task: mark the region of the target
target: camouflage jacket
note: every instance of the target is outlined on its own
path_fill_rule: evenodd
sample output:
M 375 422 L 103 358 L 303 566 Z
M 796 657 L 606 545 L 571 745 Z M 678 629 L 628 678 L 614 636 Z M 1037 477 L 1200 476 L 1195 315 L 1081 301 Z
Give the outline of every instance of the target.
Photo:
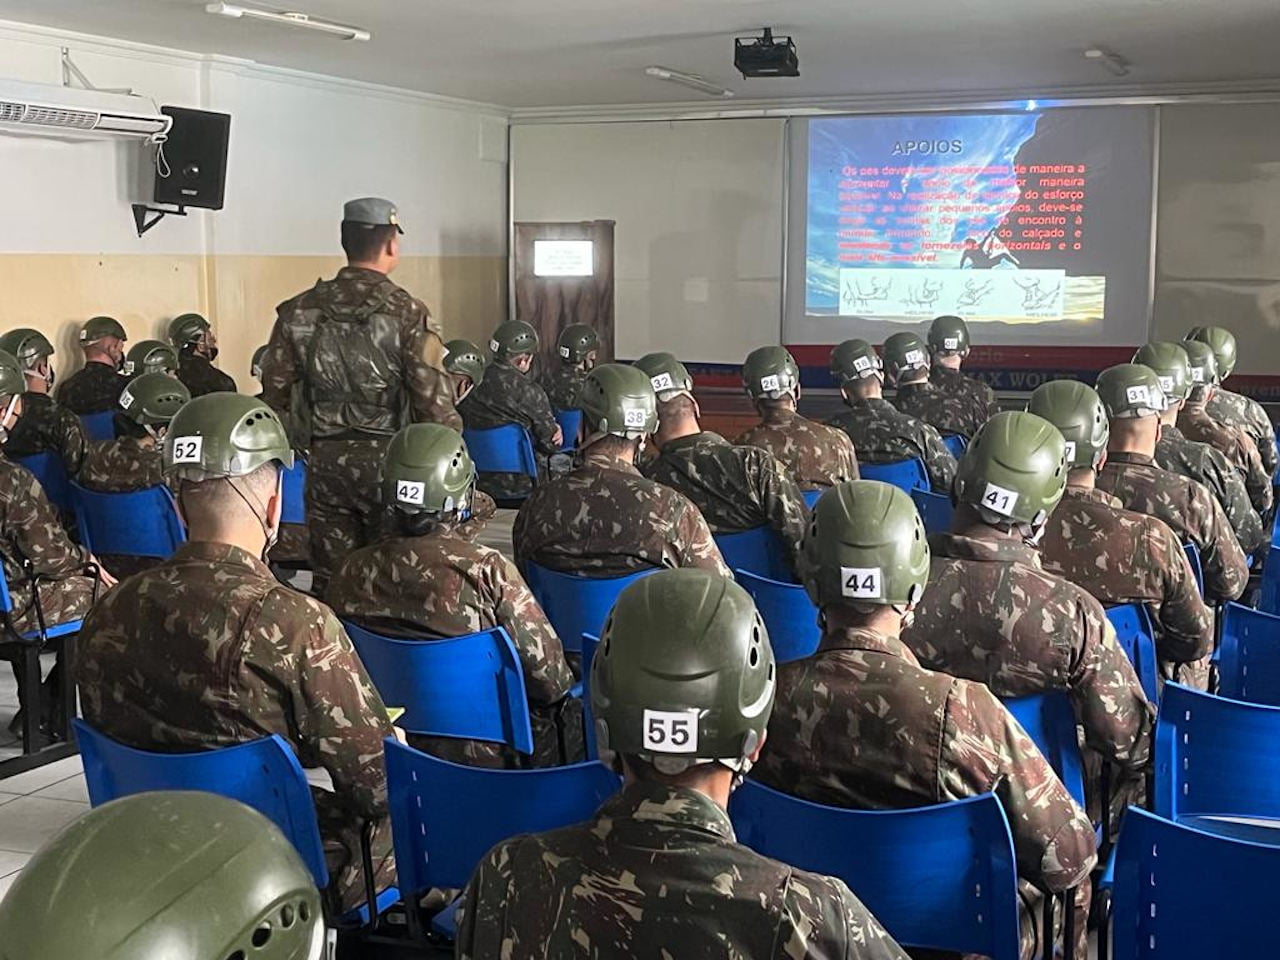
M 843 430 L 852 439 L 860 463 L 882 463 L 914 458 L 920 459 L 925 463 L 933 492 L 948 493 L 951 489 L 957 467 L 956 460 L 943 444 L 938 431 L 927 423 L 901 412 L 883 398 L 845 400 L 849 409 L 835 415 L 828 423 Z
M 986 684 L 997 697 L 1018 697 L 1050 690 L 1067 691 L 1090 748 L 1130 772 L 1142 771 L 1149 763 L 1153 715 L 1138 678 L 1099 602 L 1082 588 L 1043 570 L 1037 550 L 1023 542 L 987 535 L 988 527 L 966 534 L 943 534 L 930 538 L 933 554 L 929 585 L 903 638 L 925 667 Z
M 1013 834 L 1019 875 L 1051 891 L 1064 891 L 1087 877 L 1096 860 L 1094 828 L 1042 755 L 996 697 L 983 684 L 924 669 L 903 641 L 866 629 L 827 630 L 815 656 L 778 666 L 778 690 L 766 745 L 751 775 L 774 788 L 819 803 L 843 807 L 895 809 L 921 806 L 994 792 L 1005 808 Z
M 760 423 L 750 428 L 733 441 L 735 445 L 755 446 L 767 451 L 786 466 L 797 485 L 804 491 L 818 490 L 859 478 L 855 449 L 847 434 L 841 430 L 804 418 L 793 410 L 777 408 L 767 410 Z
M 559 450 L 553 439 L 558 426 L 546 392 L 534 378 L 501 361 L 496 361 L 486 368 L 484 377 L 460 403 L 458 408 L 467 429 L 488 429 L 511 423 L 519 424 L 529 431 L 536 450 L 547 457 Z
M 523 570 L 532 562 L 558 571 L 586 573 L 601 577 L 615 577 L 658 567 L 699 567 L 732 577 L 699 510 L 683 494 L 640 475 L 631 463 L 596 452 L 588 446 L 574 472 L 539 485 L 521 507 L 512 529 L 516 563 Z
M 1155 462 L 1162 469 L 1184 476 L 1205 486 L 1221 506 L 1244 552 L 1250 555 L 1269 546 L 1269 536 L 1259 515 L 1253 508 L 1241 474 L 1230 465 L 1223 454 L 1208 444 L 1186 439 L 1176 426 L 1166 424 L 1162 426 L 1155 452 Z
M 379 272 L 350 266 L 342 268 L 332 281 L 318 281 L 315 287 L 277 306 L 277 317 L 262 362 L 262 399 L 284 417 L 308 423 L 313 437 L 326 438 L 364 434 L 391 435 L 409 422 L 435 422 L 461 430 L 462 423 L 454 407 L 454 382 L 443 366 L 444 349 L 440 327 L 425 305 Z M 307 409 L 290 413 L 295 383 L 303 386 L 296 398 Z
M 585 380 L 587 373 L 581 366 L 565 364 L 560 364 L 555 371 L 545 374 L 541 382 L 553 410 L 569 410 L 578 408 L 581 387 Z
M 237 386 L 233 378 L 216 368 L 209 359 L 194 354 L 186 349 L 179 352 L 179 365 L 177 377 L 188 389 L 192 397 L 218 392 L 237 392 Z
M 1272 476 L 1264 466 L 1257 446 L 1244 429 L 1220 423 L 1212 419 L 1203 405 L 1189 405 L 1179 413 L 1177 427 L 1187 439 L 1208 444 L 1223 454 L 1231 464 L 1242 474 L 1251 503 L 1255 511 L 1262 515 L 1270 509 L 1272 502 Z
M 958 398 L 935 387 L 927 380 L 898 386 L 893 403 L 898 410 L 931 425 L 941 434 L 959 434 L 967 438 L 971 437 L 988 419 L 986 407 L 980 407 L 967 398 Z
M 481 861 L 465 891 L 457 920 L 456 956 L 462 960 L 531 960 L 581 958 L 632 958 L 638 960 L 749 958 L 753 960 L 906 960 L 906 955 L 841 880 L 800 870 L 765 857 L 737 843 L 728 814 L 704 794 L 685 788 L 635 782 L 604 803 L 593 821 L 545 833 L 520 836 L 501 842 Z
M 502 626 L 513 641 L 522 666 L 535 734 L 535 764 L 548 767 L 560 762 L 556 722 L 561 702 L 575 681 L 557 635 L 512 562 L 497 551 L 470 541 L 454 528 L 442 527 L 422 537 L 392 537 L 349 555 L 328 585 L 326 599 L 337 615 L 382 635 L 433 639 L 466 635 Z M 424 749 L 458 762 L 517 766 L 517 756 L 500 744 L 435 738 Z
M 23 394 L 23 412 L 4 445 L 4 455 L 13 459 L 50 451 L 58 455 L 68 476 L 74 478 L 78 476 L 87 451 L 88 439 L 78 416 L 55 402 L 48 395 L 29 392 Z
M 339 621 L 328 607 L 279 583 L 266 565 L 237 546 L 208 542 L 187 542 L 165 562 L 114 587 L 91 611 L 80 634 L 77 673 L 84 716 L 91 725 L 117 740 L 142 749 L 183 750 L 209 749 L 278 734 L 289 742 L 305 767 L 324 767 L 330 773 L 337 798 L 352 815 L 372 820 L 387 812 L 382 739 L 393 732 L 386 711 Z
M 1117 499 L 1100 490 L 1068 486 L 1061 502 L 1050 517 L 1040 545 L 1044 569 L 1088 590 L 1104 606 L 1137 603 L 1145 604 L 1156 627 L 1159 658 L 1172 663 L 1200 660 L 1212 651 L 1214 636 L 1214 612 L 1204 604 L 1181 542 L 1168 526 L 1154 517 L 1122 509 Z
M 1248 570 L 1246 559 L 1221 507 L 1205 487 L 1185 477 L 1159 468 L 1152 457 L 1135 453 L 1112 452 L 1098 477 L 1098 488 L 1116 496 L 1125 508 L 1156 517 L 1165 522 L 1184 543 L 1194 543 L 1199 551 L 1203 568 L 1206 600 L 1215 602 L 1238 599 L 1248 584 Z
M 1219 387 L 1214 393 L 1207 406 L 1207 413 L 1217 421 L 1243 428 L 1255 442 L 1264 465 L 1270 475 L 1275 477 L 1277 466 L 1276 430 L 1262 405 L 1253 399 Z
M 967 376 L 957 370 L 953 370 L 935 362 L 931 365 L 929 382 L 945 395 L 956 400 L 968 398 L 974 408 L 982 413 L 984 421 L 1000 410 L 994 392 L 990 386 L 981 380 Z
M 735 533 L 768 525 L 777 533 L 788 551 L 794 570 L 807 519 L 807 509 L 799 489 L 784 465 L 768 452 L 756 447 L 732 445 L 712 431 L 702 432 L 668 441 L 662 447 L 657 458 L 645 466 L 644 475 L 682 493 L 697 506 L 713 533 Z
M 54 395 L 57 403 L 79 416 L 115 410 L 121 393 L 128 380 L 112 366 L 98 362 L 88 362 L 83 368 L 58 385 Z
M 104 492 L 129 492 L 163 484 L 165 480 L 162 449 L 159 444 L 144 442 L 141 438 L 123 436 L 89 445 L 78 482 L 87 489 Z

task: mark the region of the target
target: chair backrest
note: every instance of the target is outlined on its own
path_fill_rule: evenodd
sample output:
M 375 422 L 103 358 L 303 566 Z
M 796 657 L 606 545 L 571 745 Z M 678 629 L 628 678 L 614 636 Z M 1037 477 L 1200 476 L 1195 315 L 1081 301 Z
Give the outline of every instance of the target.
M 478 472 L 525 474 L 536 479 L 538 475 L 537 463 L 531 438 L 523 426 L 513 423 L 487 429 L 464 429 L 463 438 Z
M 533 752 L 533 739 L 524 675 L 513 642 L 502 627 L 470 635 L 443 639 L 397 639 L 381 636 L 346 620 L 345 627 L 383 702 L 390 707 L 402 707 L 405 711 L 396 725 L 417 734 L 504 743 L 525 754 Z
M 1275 908 L 1274 878 L 1280 870 L 1280 846 L 1218 836 L 1173 823 L 1138 808 L 1129 808 L 1117 846 L 1113 890 L 1113 955 L 1116 960 L 1195 960 L 1274 956 L 1276 948 L 1272 913 Z
M 1074 799 L 1084 808 L 1085 802 L 1083 764 L 1077 737 L 1077 723 L 1073 707 L 1067 693 L 1061 690 L 1052 690 L 1016 698 L 1002 698 L 1005 706 L 1040 750 Z
M 157 486 L 129 492 L 101 492 L 89 490 L 73 482 L 71 486 L 75 513 L 81 542 L 96 554 L 165 558 L 171 555 L 188 538 L 168 487 Z
M 944 804 L 908 810 L 850 810 L 811 803 L 748 780 L 731 797 L 729 811 L 739 841 L 768 856 L 796 866 L 843 879 L 897 941 L 903 945 L 984 955 L 999 960 L 1013 960 L 1020 955 L 1016 864 L 1010 830 L 1000 802 L 990 794 Z
M 900 461 L 881 463 L 859 463 L 859 471 L 861 479 L 879 481 L 898 487 L 908 494 L 915 490 L 929 491 L 931 489 L 927 471 L 922 460 L 914 458 Z
M 598 754 L 590 692 L 591 686 L 591 672 L 593 659 L 600 642 L 598 637 L 585 633 L 582 637 L 581 664 L 581 679 L 585 749 L 587 759 L 596 759 Z
M 1204 595 L 1204 582 L 1203 567 L 1199 551 L 1194 543 L 1185 543 L 1184 550 L 1194 575 L 1197 586 L 1200 591 L 1202 596 Z
M 795 575 L 790 566 L 787 551 L 780 537 L 772 527 L 764 526 L 739 532 L 714 534 L 714 539 L 726 563 L 731 570 L 743 569 L 764 577 L 785 582 L 795 582 Z
M 1280 546 L 1274 546 L 1270 548 L 1261 578 L 1261 588 L 1258 608 L 1269 613 L 1280 614 Z M 1280 509 L 1276 512 L 1280 517 Z
M 527 584 L 555 629 L 566 652 L 580 653 L 582 634 L 599 635 L 619 593 L 632 583 L 658 569 L 640 571 L 622 577 L 596 578 L 556 571 L 530 563 L 525 573 Z
M 928 534 L 945 533 L 950 530 L 955 506 L 947 494 L 933 493 L 926 490 L 913 490 L 910 494 L 916 506 Z
M 1280 707 L 1246 703 L 1167 683 L 1159 709 L 1155 742 L 1155 766 L 1152 808 L 1159 815 L 1173 820 L 1186 816 L 1234 816 L 1280 819 L 1280 717 Z
M 578 436 L 582 420 L 582 411 L 579 409 L 555 410 L 555 418 L 562 431 L 562 438 L 561 451 L 571 451 L 577 449 Z
M 1280 615 L 1250 608 L 1236 603 L 1227 603 L 1222 616 L 1221 639 L 1217 667 L 1219 682 L 1218 692 L 1221 696 L 1254 703 L 1280 706 Z M 1274 561 L 1280 563 L 1280 554 Z
M 81 415 L 80 419 L 87 438 L 91 442 L 102 442 L 114 439 L 116 435 L 115 428 L 115 411 L 106 411 L 102 412 Z
M 304 525 L 307 521 L 305 499 L 307 476 L 307 463 L 296 455 L 293 466 L 283 471 L 282 484 L 283 499 L 281 523 Z
M 180 753 L 151 752 L 125 746 L 78 719 L 73 721 L 91 805 L 95 807 L 121 797 L 144 792 L 164 790 L 194 790 L 218 794 L 242 802 L 272 820 L 293 843 L 320 889 L 327 888 L 329 879 L 313 801 L 306 777 L 289 744 L 278 735 L 217 749 Z
M 812 510 L 821 496 L 828 488 L 818 488 L 820 489 L 802 491 L 802 496 L 807 508 Z
M 1153 626 L 1145 606 L 1141 604 L 1125 604 L 1107 608 L 1106 615 L 1115 630 L 1119 643 L 1134 666 L 1148 700 L 1152 703 L 1158 703 L 1159 694 L 1158 667 Z
M 958 434 L 947 434 L 942 437 L 944 445 L 951 454 L 958 460 L 961 458 L 967 449 L 968 443 L 968 439 L 962 435 Z
M 821 635 L 817 622 L 817 610 L 803 586 L 799 584 L 781 582 L 757 575 L 747 570 L 738 569 L 733 572 L 736 580 L 752 597 L 765 624 L 776 660 L 781 663 L 806 658 L 817 650 Z
M 494 844 L 513 836 L 558 828 L 587 820 L 620 785 L 619 777 L 598 761 L 529 770 L 503 770 L 458 765 L 436 758 L 388 738 L 385 746 L 389 801 L 399 889 L 407 898 L 432 888 L 463 888 L 477 864 Z
M 35 475 L 50 502 L 58 509 L 64 511 L 71 511 L 73 507 L 70 482 L 60 457 L 55 453 L 47 451 L 28 456 L 15 458 L 16 462 Z

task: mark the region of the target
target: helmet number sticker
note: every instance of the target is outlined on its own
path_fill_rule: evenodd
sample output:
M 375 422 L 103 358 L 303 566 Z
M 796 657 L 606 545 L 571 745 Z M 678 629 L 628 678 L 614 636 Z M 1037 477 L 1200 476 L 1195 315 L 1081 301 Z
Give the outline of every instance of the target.
M 924 357 L 921 351 L 912 349 L 906 352 L 904 356 L 905 363 L 911 365 L 923 365 L 924 361 Z
M 670 373 L 661 373 L 651 377 L 651 383 L 655 391 L 673 389 L 674 385 L 672 377 Z
M 1147 385 L 1134 385 L 1126 388 L 1126 397 L 1129 404 L 1149 406 L 1151 402 L 1149 390 Z
M 201 460 L 203 441 L 203 436 L 175 437 L 172 448 L 172 460 L 173 464 L 186 463 L 197 463 Z
M 1174 387 L 1174 382 L 1173 377 L 1167 376 L 1160 376 L 1158 379 L 1161 390 L 1166 394 L 1172 394 Z
M 779 376 L 775 375 L 768 375 L 761 378 L 760 385 L 762 391 L 778 391 L 780 388 Z
M 1190 374 L 1192 382 L 1199 383 L 1204 383 L 1204 369 L 1201 367 L 1192 367 L 1190 370 Z
M 959 337 L 947 337 L 943 339 L 943 348 L 947 350 L 955 350 L 959 349 Z
M 639 408 L 624 409 L 624 427 L 641 428 L 645 427 L 648 419 L 646 410 Z
M 568 359 L 570 355 L 570 351 L 569 347 L 565 346 L 561 346 L 558 348 L 558 352 L 561 358 Z
M 409 504 L 422 506 L 425 501 L 425 486 L 423 482 L 402 480 L 396 483 L 396 498 L 399 502 Z
M 491 351 L 496 353 L 499 349 L 500 345 L 498 339 L 491 339 L 489 342 L 489 347 Z
M 840 570 L 842 583 L 841 590 L 843 596 L 856 599 L 883 599 L 882 568 L 851 568 L 842 566 Z
M 698 711 L 694 709 L 683 711 L 662 711 L 645 709 L 643 713 L 643 744 L 645 749 L 666 753 L 696 753 L 698 748 Z
M 993 483 L 988 482 L 981 500 L 983 506 L 1002 516 L 1011 516 L 1016 506 L 1019 496 L 1018 492 L 1003 487 Z
M 1065 441 L 1065 458 L 1069 464 L 1075 460 L 1077 448 L 1076 442 L 1072 441 Z
M 122 373 L 126 376 L 131 376 L 133 373 L 136 365 L 134 361 L 126 360 L 122 367 Z
M 872 367 L 872 361 L 870 358 L 863 356 L 854 358 L 853 364 L 854 370 L 860 372 L 868 369 Z
M 134 401 L 134 397 L 127 388 L 121 392 L 118 402 L 121 408 L 127 410 L 131 407 Z

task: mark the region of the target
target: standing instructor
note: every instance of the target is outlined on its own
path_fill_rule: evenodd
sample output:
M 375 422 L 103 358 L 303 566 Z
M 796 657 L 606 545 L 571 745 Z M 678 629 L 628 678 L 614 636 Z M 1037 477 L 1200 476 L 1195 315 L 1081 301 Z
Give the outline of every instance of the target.
M 380 511 L 378 474 L 387 442 L 401 427 L 411 422 L 436 422 L 461 430 L 461 420 L 453 405 L 453 382 L 444 368 L 441 330 L 426 306 L 388 278 L 399 262 L 401 229 L 394 204 L 381 198 L 361 198 L 344 204 L 340 239 L 349 264 L 330 279 L 281 304 L 262 364 L 262 399 L 280 414 L 293 413 L 295 422 L 309 422 L 311 441 L 307 503 L 316 591 L 323 591 L 333 570 L 348 553 L 373 541 Z M 289 410 L 294 396 L 304 409 Z

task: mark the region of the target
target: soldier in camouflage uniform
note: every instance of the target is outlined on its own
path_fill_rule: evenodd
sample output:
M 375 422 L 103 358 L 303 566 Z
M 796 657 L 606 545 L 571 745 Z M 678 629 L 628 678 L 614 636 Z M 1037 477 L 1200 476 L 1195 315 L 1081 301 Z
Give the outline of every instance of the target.
M 58 456 L 68 477 L 75 478 L 81 469 L 89 442 L 78 416 L 53 400 L 50 393 L 56 378 L 50 360 L 55 350 L 44 335 L 30 328 L 18 328 L 0 336 L 0 349 L 16 358 L 24 373 L 27 389 L 23 397 L 23 416 L 9 432 L 4 454 L 13 459 L 50 451 Z
M 444 366 L 453 379 L 455 386 L 455 403 L 460 402 L 468 395 L 483 378 L 487 363 L 486 357 L 481 349 L 469 340 L 456 339 L 448 342 L 445 346 Z
M 534 766 L 549 766 L 582 759 L 580 754 L 561 755 L 562 728 L 575 744 L 581 745 L 581 702 L 566 696 L 574 680 L 558 637 L 513 563 L 499 552 L 474 542 L 463 525 L 470 514 L 476 478 L 475 467 L 458 432 L 438 424 L 413 424 L 403 428 L 391 441 L 383 466 L 382 490 L 393 532 L 386 539 L 349 555 L 329 584 L 326 599 L 339 616 L 383 635 L 427 639 L 461 636 L 503 626 L 513 641 L 523 669 L 534 733 Z M 459 763 L 515 768 L 522 765 L 518 754 L 503 744 L 410 735 L 411 745 Z
M 344 909 L 360 903 L 363 895 L 359 836 L 363 820 L 376 823 L 373 853 L 378 888 L 395 882 L 390 850 L 382 740 L 393 733 L 387 713 L 339 621 L 328 607 L 279 583 L 262 560 L 278 532 L 281 509 L 281 470 L 294 460 L 284 428 L 272 410 L 257 399 L 221 393 L 191 400 L 173 418 L 164 443 L 164 460 L 191 538 L 159 566 L 129 579 L 93 607 L 81 630 L 77 671 L 86 722 L 118 741 L 146 750 L 201 751 L 279 734 L 288 741 L 305 767 L 324 767 L 332 777 L 333 793 L 316 792 L 317 811 L 337 900 Z
M 1104 370 L 1095 385 L 1111 420 L 1107 461 L 1097 479 L 1098 488 L 1117 497 L 1125 508 L 1154 516 L 1166 523 L 1183 542 L 1196 544 L 1203 566 L 1205 600 L 1214 603 L 1237 599 L 1248 584 L 1248 569 L 1245 557 L 1224 513 L 1207 488 L 1183 476 L 1162 469 L 1155 463 L 1154 454 L 1159 432 L 1159 418 L 1166 404 L 1156 374 L 1150 368 L 1135 364 L 1123 364 Z
M 348 263 L 333 280 L 323 282 L 280 305 L 263 362 L 263 398 L 286 422 L 310 424 L 306 502 L 316 594 L 322 595 L 329 576 L 347 554 L 375 540 L 381 509 L 377 475 L 389 438 L 408 422 L 433 422 L 460 429 L 462 424 L 453 404 L 454 384 L 442 365 L 444 348 L 439 326 L 423 303 L 389 280 L 400 256 L 398 215 L 392 203 L 374 197 L 347 202 L 341 232 Z
M 771 787 L 818 803 L 855 808 L 901 808 L 921 806 L 994 792 L 1006 810 L 1025 894 L 1033 887 L 1059 893 L 1079 884 L 1082 913 L 1076 928 L 1083 943 L 1089 874 L 1096 860 L 1094 833 L 1088 819 L 1031 740 L 984 684 L 923 668 L 900 634 L 914 609 L 938 589 L 929 586 L 930 552 L 922 523 L 907 494 L 875 481 L 854 481 L 825 492 L 816 505 L 804 546 L 805 586 L 822 615 L 823 637 L 814 656 L 779 666 L 778 697 L 768 740 L 754 775 Z M 1037 909 L 1028 909 L 1023 916 L 1023 958 L 1035 954 Z
M 234 379 L 213 366 L 219 352 L 216 335 L 206 318 L 196 313 L 186 313 L 174 318 L 169 325 L 169 340 L 179 355 L 178 378 L 187 386 L 193 397 L 215 392 L 236 392 L 237 388 Z
M 766 450 L 752 446 L 735 446 L 713 432 L 701 430 L 698 404 L 690 393 L 680 392 L 666 400 L 658 399 L 659 430 L 653 439 L 659 455 L 642 466 L 643 474 L 682 493 L 696 505 L 714 534 L 739 533 L 768 525 L 778 535 L 794 570 L 807 513 L 803 497 L 785 465 Z M 674 357 L 669 364 L 644 369 L 653 382 L 668 374 L 674 382 L 689 382 L 688 370 Z
M 762 420 L 734 440 L 734 444 L 760 447 L 772 454 L 787 467 L 802 492 L 826 488 L 859 476 L 854 446 L 844 431 L 804 418 L 797 413 L 797 406 L 801 391 L 798 365 L 785 347 L 760 347 L 748 356 L 743 367 L 744 386 Z
M 1275 478 L 1277 469 L 1276 430 L 1262 405 L 1250 398 L 1219 387 L 1208 402 L 1207 409 L 1209 415 L 1220 422 L 1244 429 L 1254 441 L 1268 474 Z M 1193 327 L 1185 339 L 1207 343 L 1214 352 L 1221 381 L 1226 381 L 1234 370 L 1238 356 L 1236 340 L 1230 330 L 1215 326 Z
M 929 380 L 930 368 L 929 354 L 923 341 L 915 334 L 902 332 L 891 335 L 885 342 L 882 349 L 883 364 L 890 383 L 897 387 L 893 403 L 898 410 L 933 426 L 943 435 L 957 434 L 966 438 L 972 437 L 988 417 L 987 407 L 964 397 L 958 398 L 935 387 Z
M 963 361 L 969 355 L 971 344 L 967 324 L 960 316 L 944 315 L 934 319 L 928 332 L 927 341 L 931 358 L 930 382 L 947 396 L 959 401 L 967 399 L 979 410 L 984 411 L 984 421 L 1000 410 L 992 388 L 982 381 L 963 375 L 961 369 Z
M 682 493 L 641 476 L 634 463 L 641 442 L 657 428 L 656 396 L 648 377 L 638 368 L 606 363 L 589 373 L 582 390 L 583 437 L 577 466 L 571 473 L 538 486 L 522 506 L 514 524 L 513 539 L 517 566 L 525 571 L 531 562 L 550 569 L 599 577 L 614 577 L 659 567 L 701 567 L 726 577 L 732 576 L 701 513 Z
M 902 637 L 925 667 L 986 684 L 997 697 L 1019 697 L 1056 689 L 1067 692 L 1089 748 L 1116 768 L 1111 799 L 1118 813 L 1129 800 L 1139 801 L 1150 759 L 1153 712 L 1134 669 L 1100 603 L 1083 588 L 1045 570 L 1035 546 L 1065 491 L 1067 469 L 1065 441 L 1054 425 L 1031 413 L 1001 412 L 987 422 L 962 457 L 954 490 L 956 508 L 951 533 L 934 537 L 930 589 Z M 1098 783 L 1088 783 L 1088 798 L 1098 820 L 1103 816 Z
M 588 823 L 502 841 L 481 862 L 466 889 L 458 916 L 456 954 L 462 960 L 529 960 L 578 956 L 649 958 L 752 958 L 756 960 L 906 960 L 906 955 L 841 881 L 781 864 L 736 843 L 726 806 L 735 782 L 750 768 L 764 741 L 774 693 L 774 659 L 763 624 L 748 595 L 733 582 L 702 571 L 663 571 L 628 587 L 617 600 L 594 661 L 591 689 L 601 748 L 613 753 L 625 784 Z
M 1269 536 L 1259 515 L 1254 511 L 1241 474 L 1229 464 L 1223 454 L 1206 443 L 1189 440 L 1178 430 L 1176 423 L 1190 390 L 1190 367 L 1186 351 L 1180 343 L 1164 341 L 1148 343 L 1137 351 L 1132 362 L 1150 367 L 1156 374 L 1165 397 L 1165 407 L 1160 416 L 1160 434 L 1154 457 L 1159 467 L 1203 484 L 1222 507 L 1245 554 L 1265 553 L 1269 543 Z
M 119 372 L 124 360 L 124 344 L 128 337 L 121 324 L 111 317 L 99 316 L 88 320 L 80 330 L 79 341 L 85 357 L 85 364 L 82 369 L 60 384 L 55 394 L 57 402 L 79 416 L 113 411 L 126 381 Z
M 933 426 L 899 411 L 883 398 L 883 376 L 881 359 L 865 340 L 855 339 L 843 342 L 832 351 L 830 369 L 848 409 L 830 419 L 827 423 L 844 431 L 851 438 L 861 463 L 883 463 L 915 458 L 924 462 L 934 492 L 949 493 L 955 475 L 956 461 Z
M 563 329 L 557 341 L 558 366 L 555 371 L 544 375 L 543 386 L 554 410 L 568 410 L 577 409 L 581 387 L 588 372 L 595 366 L 599 346 L 598 335 L 592 327 L 584 324 L 571 324 Z
M 1153 517 L 1122 509 L 1116 498 L 1096 488 L 1096 476 L 1105 461 L 1109 426 L 1106 411 L 1095 390 L 1082 383 L 1064 380 L 1044 384 L 1032 394 L 1028 409 L 1056 426 L 1066 441 L 1068 473 L 1064 498 L 1050 516 L 1040 548 L 1045 569 L 1085 588 L 1105 606 L 1136 603 L 1144 604 L 1157 630 L 1156 643 L 1164 675 L 1207 690 L 1209 654 L 1213 651 L 1214 615 L 1203 601 L 1181 542 L 1167 525 Z
M 499 325 L 488 344 L 493 357 L 482 379 L 457 406 L 467 429 L 488 429 L 515 423 L 528 431 L 538 458 L 539 473 L 545 475 L 548 459 L 559 452 L 563 438 L 546 392 L 529 371 L 538 348 L 538 336 L 533 327 L 522 321 L 512 321 Z M 533 484 L 532 478 L 525 474 L 490 472 L 480 472 L 479 485 L 483 491 L 500 500 L 520 499 L 527 495 Z
M 122 369 L 122 374 L 128 378 L 134 378 L 146 373 L 162 372 L 176 378 L 179 366 L 178 354 L 170 345 L 158 340 L 143 340 L 135 344 L 127 353 Z

